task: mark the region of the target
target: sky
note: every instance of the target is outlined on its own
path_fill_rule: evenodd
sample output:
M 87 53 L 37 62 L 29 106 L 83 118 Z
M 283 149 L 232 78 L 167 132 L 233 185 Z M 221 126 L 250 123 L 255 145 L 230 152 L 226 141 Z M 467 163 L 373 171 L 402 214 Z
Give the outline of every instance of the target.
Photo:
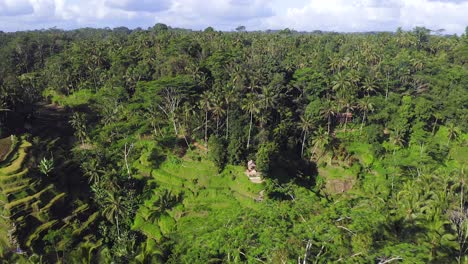
M 399 26 L 408 31 L 417 26 L 423 26 L 433 30 L 444 29 L 446 34 L 463 34 L 468 24 L 468 0 L 0 0 L 0 31 L 14 31 L 52 28 L 71 29 L 85 27 L 112 28 L 122 26 L 130 28 L 140 27 L 145 29 L 157 23 L 164 23 L 170 26 L 198 30 L 211 26 L 218 30 L 233 30 L 241 24 L 248 30 L 282 29 L 288 28 L 300 31 L 311 31 L 316 30 L 346 32 L 381 31 L 395 31 Z

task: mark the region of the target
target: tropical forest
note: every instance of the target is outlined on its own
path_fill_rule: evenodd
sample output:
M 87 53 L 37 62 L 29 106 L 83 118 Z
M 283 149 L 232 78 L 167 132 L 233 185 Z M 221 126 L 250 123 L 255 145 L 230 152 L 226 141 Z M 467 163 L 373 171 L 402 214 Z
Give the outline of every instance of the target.
M 181 29 L 159 23 L 146 29 L 113 28 L 47 29 L 0 33 L 0 263 L 419 263 L 468 263 L 468 28 L 463 34 L 451 35 L 421 27 L 391 32 L 339 33 L 324 31 L 301 32 L 286 28 L 282 30 L 247 31 L 243 25 L 232 31 Z

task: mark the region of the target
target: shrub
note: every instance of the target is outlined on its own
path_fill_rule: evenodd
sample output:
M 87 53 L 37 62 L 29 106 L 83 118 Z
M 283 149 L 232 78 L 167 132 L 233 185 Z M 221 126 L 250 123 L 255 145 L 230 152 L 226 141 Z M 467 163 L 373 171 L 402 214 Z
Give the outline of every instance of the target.
M 264 174 L 269 174 L 270 172 L 271 166 L 275 160 L 279 150 L 278 144 L 274 142 L 270 142 L 259 147 L 259 148 L 256 155 L 256 163 L 258 171 L 259 171 Z
M 224 140 L 221 139 L 214 135 L 212 135 L 209 139 L 208 145 L 209 147 L 209 158 L 215 165 L 218 170 L 218 172 L 221 172 L 224 168 L 226 164 L 226 157 L 225 144 Z

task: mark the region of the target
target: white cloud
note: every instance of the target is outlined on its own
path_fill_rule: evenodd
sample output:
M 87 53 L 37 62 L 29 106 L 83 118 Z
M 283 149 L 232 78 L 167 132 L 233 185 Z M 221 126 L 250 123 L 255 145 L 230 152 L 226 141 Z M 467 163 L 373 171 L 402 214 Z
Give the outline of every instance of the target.
M 468 27 L 468 1 L 437 1 L 417 0 L 413 0 L 405 3 L 400 16 L 400 24 L 405 28 L 411 28 L 415 26 L 425 26 L 432 29 L 444 29 L 450 33 L 462 33 L 467 25 Z
M 444 28 L 450 33 L 461 33 L 468 24 L 468 1 L 463 1 L 457 0 L 453 1 L 413 0 L 392 0 L 388 1 L 376 0 L 330 0 L 326 1 L 316 0 L 310 0 L 302 7 L 288 8 L 286 12 L 275 16 L 266 20 L 264 26 L 275 28 L 283 28 L 288 27 L 300 30 L 323 30 L 344 31 L 348 32 L 357 31 L 369 31 L 382 30 L 393 31 L 400 26 L 410 29 L 416 26 L 425 26 L 432 29 L 437 29 Z
M 223 30 L 231 30 L 240 25 L 246 26 L 248 30 L 261 29 L 280 29 L 288 27 L 298 30 L 369 31 L 393 31 L 400 26 L 406 29 L 410 29 L 416 26 L 425 26 L 432 29 L 444 28 L 449 33 L 463 33 L 468 23 L 468 0 L 311 0 L 148 0 L 0 0 L 0 30 L 10 31 L 51 27 L 55 26 L 67 29 L 87 26 L 98 27 L 107 27 L 126 26 L 131 28 L 138 27 L 148 28 L 159 22 L 175 27 L 202 29 L 208 26 Z
M 33 13 L 33 8 L 31 4 L 28 0 L 0 0 L 0 16 L 16 16 L 29 14 Z
M 105 3 L 110 7 L 124 10 L 128 11 L 151 12 L 157 12 L 164 11 L 170 8 L 171 4 L 172 4 L 170 0 L 161 0 L 157 1 L 147 0 L 106 0 Z
M 248 26 L 259 24 L 262 19 L 274 15 L 268 0 L 181 0 L 174 0 L 171 10 L 166 14 L 157 17 L 156 19 L 174 26 L 201 29 L 208 26 L 212 26 L 217 29 L 226 30 L 231 30 L 241 24 Z

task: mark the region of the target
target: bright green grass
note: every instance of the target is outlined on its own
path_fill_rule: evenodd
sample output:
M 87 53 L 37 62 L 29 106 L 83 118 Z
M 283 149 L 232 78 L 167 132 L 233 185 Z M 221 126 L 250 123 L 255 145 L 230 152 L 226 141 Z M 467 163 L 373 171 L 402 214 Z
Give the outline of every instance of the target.
M 207 160 L 202 158 L 201 161 L 191 159 L 190 156 L 198 156 L 190 150 L 185 157 L 176 162 L 177 158 L 169 158 L 157 169 L 145 167 L 143 162 L 139 162 L 138 170 L 143 173 L 151 172 L 151 176 L 158 185 L 157 189 L 168 189 L 175 193 L 183 193 L 183 200 L 181 204 L 163 214 L 153 223 L 146 221 L 145 217 L 148 213 L 148 208 L 156 198 L 155 195 L 144 203 L 146 207 L 142 206 L 137 213 L 132 228 L 141 232 L 147 236 L 157 241 L 161 239 L 163 235 L 166 236 L 179 229 L 179 221 L 186 223 L 188 219 L 207 219 L 219 214 L 224 211 L 231 211 L 254 210 L 263 204 L 254 201 L 258 196 L 260 191 L 264 189 L 264 184 L 253 184 L 244 173 L 245 168 L 238 166 L 229 166 L 221 173 L 219 173 L 213 163 Z
M 74 107 L 87 104 L 95 97 L 95 95 L 93 91 L 89 89 L 83 89 L 79 90 L 68 96 L 62 95 L 53 90 L 46 89 L 43 93 L 45 97 L 51 97 L 51 101 L 56 104 L 62 105 L 63 106 L 67 106 Z
M 154 239 L 158 241 L 162 238 L 162 234 L 160 230 L 159 225 L 156 225 L 152 223 L 145 221 L 145 220 L 141 215 L 137 214 L 135 218 L 134 223 L 132 227 L 133 230 L 138 230 L 145 234 L 148 237 Z
M 327 179 L 340 179 L 348 177 L 355 176 L 355 174 L 351 170 L 336 166 L 327 166 L 323 168 L 319 168 L 319 175 Z
M 354 154 L 366 168 L 373 164 L 374 160 L 374 158 L 373 154 L 371 150 L 371 146 L 370 144 L 353 141 L 353 142 L 348 145 L 347 148 L 349 152 L 353 152 Z

